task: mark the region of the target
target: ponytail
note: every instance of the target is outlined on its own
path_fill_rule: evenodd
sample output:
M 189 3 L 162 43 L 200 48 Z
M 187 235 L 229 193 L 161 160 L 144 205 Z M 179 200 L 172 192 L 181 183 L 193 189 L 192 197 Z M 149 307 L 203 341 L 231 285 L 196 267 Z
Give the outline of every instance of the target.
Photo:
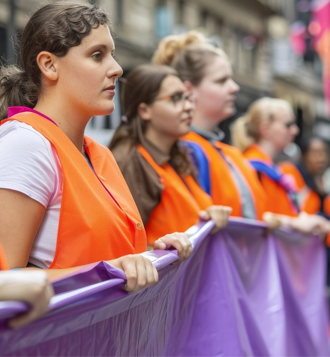
M 36 105 L 39 94 L 39 88 L 31 81 L 30 81 L 26 72 L 18 67 L 14 65 L 6 66 L 0 69 L 0 120 L 7 118 L 8 108 L 11 106 L 24 106 L 32 108 Z
M 244 152 L 254 143 L 254 139 L 249 135 L 248 130 L 247 116 L 243 116 L 237 119 L 236 119 L 231 128 L 231 130 L 232 144 L 238 148 L 243 152 Z

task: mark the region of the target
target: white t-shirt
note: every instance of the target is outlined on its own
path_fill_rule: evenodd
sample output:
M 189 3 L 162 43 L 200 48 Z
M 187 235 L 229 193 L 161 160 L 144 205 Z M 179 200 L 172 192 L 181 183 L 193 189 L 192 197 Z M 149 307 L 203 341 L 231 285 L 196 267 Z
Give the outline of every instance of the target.
M 30 255 L 29 262 L 39 267 L 44 268 L 49 267 L 53 260 L 55 253 L 62 195 L 63 174 L 56 150 L 46 138 L 29 125 L 15 121 L 11 121 L 0 126 L 0 188 L 18 191 L 41 203 L 46 209 L 45 215 L 34 242 Z

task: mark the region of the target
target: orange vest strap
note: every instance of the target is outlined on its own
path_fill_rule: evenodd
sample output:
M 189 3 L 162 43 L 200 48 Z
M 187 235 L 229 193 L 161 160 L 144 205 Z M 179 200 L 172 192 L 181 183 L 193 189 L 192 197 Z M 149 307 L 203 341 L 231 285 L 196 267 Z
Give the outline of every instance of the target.
M 9 270 L 9 266 L 8 266 L 4 251 L 3 250 L 2 246 L 0 244 L 0 270 Z
M 329 218 L 330 216 L 330 195 L 327 195 L 324 200 L 324 205 L 323 210 L 324 208 L 324 212 Z
M 153 245 L 156 239 L 170 233 L 177 232 L 183 232 L 193 225 L 197 223 L 198 219 L 198 212 L 212 205 L 212 200 L 199 186 L 191 176 L 182 179 L 173 168 L 170 164 L 166 163 L 160 166 L 155 162 L 147 150 L 143 146 L 139 145 L 138 150 L 159 176 L 164 186 L 160 202 L 151 215 L 149 221 L 146 226 L 148 245 Z
M 298 189 L 298 197 L 300 208 L 300 210 L 306 212 L 310 214 L 316 214 L 320 212 L 321 208 L 321 200 L 318 194 L 307 186 L 302 175 L 296 166 L 290 162 L 284 162 L 279 165 L 282 171 L 294 178 L 296 185 Z M 326 214 L 330 213 L 330 207 L 327 207 L 327 197 L 324 202 L 324 211 Z
M 286 191 L 282 186 L 263 173 L 260 173 L 261 182 L 267 195 L 267 199 L 266 210 L 272 212 L 292 216 L 297 216 L 298 213 Z M 244 156 L 249 160 L 261 160 L 266 162 L 272 165 L 273 163 L 272 159 L 257 145 L 253 144 L 244 152 Z
M 260 219 L 265 210 L 265 206 L 266 198 L 265 193 L 259 181 L 256 173 L 238 149 L 220 142 L 213 144 L 208 141 L 198 134 L 191 132 L 183 137 L 183 140 L 188 140 L 199 144 L 209 162 L 210 177 L 211 183 L 211 194 L 214 204 L 223 205 L 232 207 L 232 216 L 242 217 L 242 201 L 239 187 L 233 174 L 226 160 L 230 162 L 235 168 L 238 174 L 241 174 L 241 178 L 249 190 L 254 203 L 258 219 Z M 222 150 L 223 156 L 217 151 Z
M 289 174 L 290 175 L 294 178 L 296 185 L 297 189 L 300 190 L 305 187 L 306 184 L 303 177 L 298 169 L 293 163 L 289 162 L 283 162 L 278 165 L 283 173 Z

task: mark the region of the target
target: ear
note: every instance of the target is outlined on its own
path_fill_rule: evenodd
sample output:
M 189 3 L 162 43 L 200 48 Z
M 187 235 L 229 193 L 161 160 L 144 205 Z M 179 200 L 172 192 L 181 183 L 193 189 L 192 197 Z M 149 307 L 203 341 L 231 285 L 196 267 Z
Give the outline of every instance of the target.
M 140 103 L 137 110 L 139 117 L 143 120 L 150 121 L 152 117 L 151 108 L 145 103 Z
M 58 76 L 58 72 L 56 59 L 57 59 L 55 55 L 47 51 L 43 51 L 38 54 L 38 55 L 36 60 L 39 68 L 43 76 L 47 79 L 51 81 L 53 81 L 57 80 Z

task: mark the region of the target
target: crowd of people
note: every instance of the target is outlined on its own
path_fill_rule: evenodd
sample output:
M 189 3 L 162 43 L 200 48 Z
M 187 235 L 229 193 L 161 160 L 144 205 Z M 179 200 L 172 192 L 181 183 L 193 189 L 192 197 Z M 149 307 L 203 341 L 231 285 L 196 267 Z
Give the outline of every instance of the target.
M 124 271 L 128 280 L 124 288 L 127 292 L 135 292 L 158 282 L 158 273 L 149 260 L 140 254 L 146 250 L 176 248 L 181 263 L 191 255 L 192 247 L 185 231 L 200 220 L 214 220 L 214 232 L 225 227 L 230 216 L 266 221 L 272 229 L 281 225 L 307 233 L 318 233 L 323 239 L 330 232 L 328 199 L 320 177 L 322 164 L 311 170 L 311 156 L 322 149 L 327 156 L 327 144 L 317 138 L 310 139 L 304 150 L 302 164 L 296 168 L 288 164 L 281 167 L 274 164 L 274 156 L 292 142 L 298 131 L 290 104 L 280 99 L 264 98 L 252 104 L 246 116 L 237 120 L 233 129 L 234 147 L 223 143 L 223 135 L 217 125 L 234 114 L 236 94 L 240 88 L 234 80 L 229 58 L 223 51 L 209 43 L 205 37 L 195 32 L 163 38 L 151 63 L 137 67 L 127 75 L 123 92 L 123 116 L 108 149 L 84 135 L 85 127 L 92 116 L 109 114 L 113 111 L 116 80 L 124 73 L 114 57 L 115 45 L 111 34 L 108 14 L 98 6 L 79 2 L 65 1 L 43 6 L 31 17 L 22 34 L 20 46 L 20 66 L 2 66 L 0 80 L 0 198 L 1 202 L 0 215 L 0 300 L 23 300 L 33 305 L 29 312 L 10 321 L 11 327 L 18 327 L 31 321 L 47 311 L 47 304 L 53 293 L 50 281 L 75 271 L 88 264 L 103 260 Z

